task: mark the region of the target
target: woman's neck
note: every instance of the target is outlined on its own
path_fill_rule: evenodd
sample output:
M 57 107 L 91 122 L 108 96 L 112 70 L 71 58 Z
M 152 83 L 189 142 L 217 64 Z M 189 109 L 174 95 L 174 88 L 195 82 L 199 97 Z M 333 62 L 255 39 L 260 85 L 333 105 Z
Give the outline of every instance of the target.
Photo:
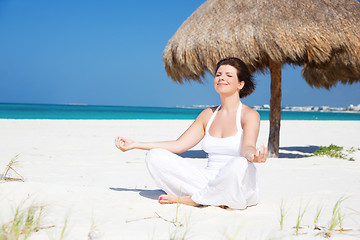
M 238 107 L 240 103 L 240 99 L 238 93 L 237 95 L 227 96 L 221 96 L 221 108 L 226 111 L 228 112 L 237 110 Z

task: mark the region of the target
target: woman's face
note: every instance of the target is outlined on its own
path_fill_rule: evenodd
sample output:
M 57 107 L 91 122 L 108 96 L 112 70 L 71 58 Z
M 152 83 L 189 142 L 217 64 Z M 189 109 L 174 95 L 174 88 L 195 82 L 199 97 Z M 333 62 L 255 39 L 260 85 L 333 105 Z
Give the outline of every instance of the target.
M 228 95 L 230 94 L 239 93 L 240 89 L 244 86 L 244 81 L 239 82 L 237 75 L 237 71 L 236 68 L 235 68 L 230 65 L 224 65 L 220 66 L 216 73 L 214 80 L 214 87 L 216 91 L 220 94 L 224 94 Z

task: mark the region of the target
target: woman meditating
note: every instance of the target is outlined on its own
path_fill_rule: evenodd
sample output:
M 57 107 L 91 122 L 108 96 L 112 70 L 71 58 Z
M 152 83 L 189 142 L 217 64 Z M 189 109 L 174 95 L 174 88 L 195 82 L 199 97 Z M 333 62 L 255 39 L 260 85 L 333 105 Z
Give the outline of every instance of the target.
M 203 110 L 192 124 L 177 140 L 158 142 L 138 142 L 118 136 L 115 140 L 116 147 L 123 151 L 134 149 L 150 150 L 146 156 L 146 163 L 149 171 L 154 180 L 166 194 L 159 196 L 159 203 L 164 204 L 180 203 L 193 206 L 206 205 L 243 209 L 258 203 L 258 190 L 255 163 L 262 163 L 266 161 L 267 155 L 267 147 L 255 148 L 260 126 L 260 118 L 258 112 L 243 104 L 240 99 L 252 93 L 255 87 L 252 77 L 247 67 L 239 58 L 228 58 L 220 61 L 215 69 L 214 88 L 219 93 L 221 102 L 220 106 Z M 202 140 L 203 150 L 208 153 L 208 162 L 206 168 L 200 169 L 190 163 L 185 159 L 174 153 L 183 153 L 198 144 Z

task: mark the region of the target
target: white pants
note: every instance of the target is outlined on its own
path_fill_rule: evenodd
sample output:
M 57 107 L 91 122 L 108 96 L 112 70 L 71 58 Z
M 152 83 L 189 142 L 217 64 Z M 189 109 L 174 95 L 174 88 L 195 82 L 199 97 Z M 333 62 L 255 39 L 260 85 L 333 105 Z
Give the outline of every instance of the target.
M 254 164 L 241 157 L 235 157 L 230 159 L 226 162 L 219 169 L 209 168 L 200 169 L 190 163 L 185 159 L 169 151 L 162 149 L 152 149 L 147 153 L 146 162 L 149 172 L 158 186 L 168 194 L 184 196 L 192 196 L 192 200 L 197 203 L 203 205 L 212 205 L 217 206 L 224 205 L 234 209 L 244 209 L 248 206 L 257 204 L 258 200 L 258 195 L 256 171 Z

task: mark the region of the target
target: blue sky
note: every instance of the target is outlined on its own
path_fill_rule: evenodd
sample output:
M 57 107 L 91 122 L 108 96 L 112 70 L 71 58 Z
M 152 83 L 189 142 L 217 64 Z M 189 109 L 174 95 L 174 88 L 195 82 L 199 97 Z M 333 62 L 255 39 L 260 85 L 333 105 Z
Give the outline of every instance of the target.
M 168 41 L 187 17 L 202 4 L 205 0 L 166 0 L 148 1 L 88 0 L 76 1 L 64 0 L 60 1 L 36 0 L 0 0 L 0 103 L 86 104 L 97 105 L 141 106 L 165 106 L 214 105 L 219 103 L 219 98 L 213 88 L 211 75 L 207 75 L 203 85 L 196 83 L 180 85 L 173 82 L 166 74 L 162 60 L 162 53 Z M 284 66 L 282 84 L 283 89 L 282 106 L 324 105 L 335 106 L 347 106 L 351 104 L 360 104 L 360 84 L 346 85 L 339 84 L 330 90 L 312 88 L 302 79 L 299 67 Z M 249 106 L 268 104 L 270 99 L 270 75 L 256 74 L 257 90 L 243 101 Z

